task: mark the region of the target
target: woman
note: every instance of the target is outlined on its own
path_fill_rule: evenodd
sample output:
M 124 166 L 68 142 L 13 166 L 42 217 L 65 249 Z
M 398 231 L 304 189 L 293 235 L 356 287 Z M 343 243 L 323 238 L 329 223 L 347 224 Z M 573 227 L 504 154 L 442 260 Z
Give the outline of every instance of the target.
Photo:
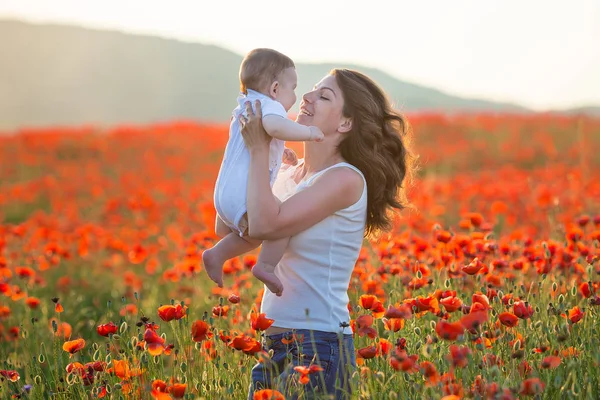
M 261 311 L 275 322 L 265 333 L 265 347 L 273 351 L 271 361 L 257 364 L 253 369 L 249 398 L 260 388 L 275 388 L 290 396 L 302 389 L 307 393 L 334 394 L 336 398 L 348 398 L 350 393 L 350 376 L 355 365 L 354 345 L 351 333 L 347 289 L 364 237 L 391 228 L 390 210 L 404 208 L 403 180 L 411 175 L 413 159 L 404 143 L 408 127 L 403 117 L 394 112 L 384 92 L 369 78 L 359 72 L 336 68 L 303 97 L 297 123 L 319 127 L 325 135 L 323 143 L 305 142 L 305 159 L 278 175 L 279 186 L 295 186 L 293 195 L 280 204 L 272 193 L 268 177 L 269 136 L 262 129 L 260 104 L 255 104 L 256 112 L 247 104 L 248 119 L 241 117 L 244 139 L 251 155 L 247 198 L 250 235 L 266 241 L 291 236 L 288 247 L 275 272 L 284 286 L 283 296 L 278 297 L 265 290 Z M 305 387 L 297 383 L 302 374 L 293 371 L 297 365 L 314 366 Z

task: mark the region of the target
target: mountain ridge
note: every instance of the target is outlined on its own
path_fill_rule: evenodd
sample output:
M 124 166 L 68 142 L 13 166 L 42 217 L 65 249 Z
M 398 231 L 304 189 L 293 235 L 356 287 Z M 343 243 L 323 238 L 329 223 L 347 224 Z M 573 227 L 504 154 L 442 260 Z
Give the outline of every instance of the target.
M 138 123 L 148 123 L 178 119 L 199 119 L 211 121 L 227 121 L 236 104 L 235 99 L 239 91 L 238 72 L 242 56 L 219 46 L 149 35 L 53 23 L 40 24 L 0 18 L 0 52 L 6 61 L 0 64 L 0 92 L 9 94 L 0 97 L 0 129 L 15 129 L 26 126 Z M 400 80 L 378 69 L 343 63 L 297 63 L 299 82 L 297 92 L 299 96 L 308 90 L 334 67 L 345 67 L 357 69 L 367 74 L 383 87 L 402 112 L 437 111 L 449 113 L 478 111 L 495 112 L 528 113 L 533 111 L 517 104 L 454 96 L 433 88 Z M 596 107 L 583 107 L 586 113 L 593 112 Z

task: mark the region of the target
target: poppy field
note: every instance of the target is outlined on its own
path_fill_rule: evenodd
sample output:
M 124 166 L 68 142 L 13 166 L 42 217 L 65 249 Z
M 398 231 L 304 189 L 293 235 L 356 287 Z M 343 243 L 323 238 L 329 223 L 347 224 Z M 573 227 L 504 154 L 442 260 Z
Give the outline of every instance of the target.
M 269 362 L 269 353 L 262 349 L 261 332 L 274 322 L 259 313 L 262 286 L 251 274 L 256 251 L 225 263 L 225 288 L 217 289 L 202 270 L 202 252 L 216 243 L 212 191 L 227 138 L 227 125 L 182 121 L 155 125 L 33 129 L 0 134 L 0 398 L 32 399 L 245 399 L 250 381 L 250 370 L 256 362 Z M 349 287 L 351 323 L 345 330 L 354 333 L 358 366 L 352 380 L 354 399 L 513 399 L 600 398 L 600 119 L 551 115 L 461 115 L 409 114 L 413 132 L 412 150 L 419 155 L 419 171 L 407 194 L 412 205 L 395 218 L 394 231 L 365 241 Z M 321 372 L 316 368 L 297 368 L 285 390 L 259 390 L 254 399 L 308 398 L 307 376 Z

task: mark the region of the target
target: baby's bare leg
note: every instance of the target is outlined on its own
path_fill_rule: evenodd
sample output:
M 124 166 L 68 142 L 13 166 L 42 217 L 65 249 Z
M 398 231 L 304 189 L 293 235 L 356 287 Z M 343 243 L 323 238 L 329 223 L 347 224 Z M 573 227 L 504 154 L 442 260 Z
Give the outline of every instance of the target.
M 281 259 L 290 239 L 288 238 L 269 241 L 264 241 L 256 264 L 252 270 L 253 275 L 264 283 L 270 291 L 279 296 L 281 296 L 283 291 L 283 286 L 281 282 L 274 272 L 276 266 Z
M 218 237 L 223 238 L 232 232 L 232 231 L 222 219 L 217 214 L 215 222 L 215 232 Z
M 242 237 L 236 232 L 234 232 L 218 217 L 216 229 L 217 234 L 227 232 L 223 227 L 227 228 L 228 232 L 216 245 L 211 248 L 204 251 L 202 256 L 204 267 L 208 275 L 219 287 L 223 287 L 223 263 L 227 260 L 245 253 L 254 249 L 260 245 L 261 241 L 252 239 L 246 236 Z M 224 225 L 219 227 L 219 222 Z

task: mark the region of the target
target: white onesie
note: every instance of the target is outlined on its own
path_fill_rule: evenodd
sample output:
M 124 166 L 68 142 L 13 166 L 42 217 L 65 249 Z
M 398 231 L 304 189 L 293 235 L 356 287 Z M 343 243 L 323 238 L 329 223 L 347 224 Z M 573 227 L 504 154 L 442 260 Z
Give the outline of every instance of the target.
M 250 101 L 254 107 L 255 100 L 260 100 L 262 108 L 262 116 L 275 115 L 287 118 L 287 113 L 282 104 L 261 93 L 248 89 L 248 95 L 240 94 L 237 100 L 239 105 L 233 110 L 233 117 L 230 125 L 229 138 L 216 182 L 214 193 L 214 204 L 219 217 L 232 229 L 242 234 L 244 229 L 240 227 L 240 220 L 248 210 L 246 203 L 250 155 L 242 136 L 238 118 L 240 114 L 245 113 L 245 102 Z M 271 188 L 280 169 L 284 148 L 284 141 L 274 138 L 270 141 L 269 167 Z

